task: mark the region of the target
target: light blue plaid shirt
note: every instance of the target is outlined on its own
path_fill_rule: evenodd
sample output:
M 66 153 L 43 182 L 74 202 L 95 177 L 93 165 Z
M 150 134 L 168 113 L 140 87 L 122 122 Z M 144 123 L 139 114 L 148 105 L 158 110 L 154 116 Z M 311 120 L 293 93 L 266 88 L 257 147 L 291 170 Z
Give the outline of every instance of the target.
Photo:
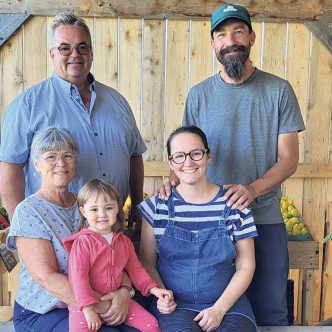
M 123 96 L 115 90 L 96 81 L 91 73 L 88 77 L 91 91 L 90 110 L 85 108 L 76 86 L 60 78 L 55 72 L 51 77 L 32 87 L 21 94 L 10 104 L 6 111 L 3 124 L 0 152 L 0 161 L 12 163 L 25 163 L 26 197 L 37 191 L 40 186 L 40 178 L 34 167 L 30 158 L 30 148 L 32 139 L 35 133 L 49 126 L 63 127 L 69 130 L 77 141 L 79 148 L 77 163 L 77 175 L 70 185 L 70 191 L 77 192 L 87 180 L 94 178 L 99 178 L 110 180 L 118 189 L 124 202 L 129 190 L 130 156 L 140 155 L 145 151 L 146 147 L 136 125 L 135 120 L 129 105 Z

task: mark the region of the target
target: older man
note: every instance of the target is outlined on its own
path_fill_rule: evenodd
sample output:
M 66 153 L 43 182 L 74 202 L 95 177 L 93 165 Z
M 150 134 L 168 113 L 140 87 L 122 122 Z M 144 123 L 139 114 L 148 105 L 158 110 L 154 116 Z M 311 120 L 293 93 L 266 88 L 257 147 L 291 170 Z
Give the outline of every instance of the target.
M 192 88 L 187 99 L 183 120 L 184 125 L 193 124 L 200 127 L 206 133 L 212 154 L 212 159 L 208 169 L 208 177 L 210 181 L 222 184 L 227 191 L 225 198 L 229 199 L 228 204 L 234 208 L 244 209 L 250 204 L 259 236 L 255 239 L 256 261 L 256 271 L 247 295 L 251 303 L 258 325 L 287 325 L 286 291 L 288 270 L 287 238 L 280 211 L 280 184 L 296 171 L 299 153 L 298 146 L 298 132 L 304 130 L 304 126 L 299 107 L 293 90 L 287 81 L 255 68 L 249 58 L 250 50 L 255 41 L 255 34 L 252 28 L 250 17 L 246 9 L 238 5 L 226 4 L 214 11 L 211 17 L 211 45 L 221 66 L 220 72 Z
M 130 190 L 133 206 L 142 201 L 144 175 L 142 155 L 146 148 L 135 122 L 131 109 L 124 97 L 115 90 L 96 81 L 90 71 L 93 58 L 91 35 L 85 21 L 73 14 L 61 14 L 55 17 L 50 29 L 51 47 L 50 54 L 55 70 L 52 76 L 22 93 L 11 103 L 6 111 L 3 126 L 0 153 L 0 189 L 2 201 L 11 217 L 16 206 L 23 198 L 36 192 L 40 186 L 40 179 L 34 168 L 30 155 L 30 147 L 33 136 L 45 127 L 53 126 L 66 128 L 72 133 L 79 145 L 77 160 L 77 173 L 70 187 L 70 191 L 77 192 L 86 181 L 93 178 L 100 178 L 109 180 L 116 186 L 124 201 Z M 120 307 L 108 321 L 114 325 L 123 321 L 126 305 Z M 131 218 L 135 220 L 140 228 L 140 219 L 134 210 Z M 124 301 L 128 304 L 129 294 Z M 119 293 L 127 292 L 124 288 Z
M 115 90 L 96 81 L 90 72 L 93 56 L 90 31 L 85 22 L 80 18 L 72 14 L 57 15 L 51 26 L 50 32 L 51 44 L 50 54 L 55 70 L 50 78 L 32 87 L 19 96 L 11 103 L 6 111 L 3 126 L 0 154 L 1 168 L 1 194 L 3 203 L 11 216 L 16 206 L 23 198 L 35 192 L 40 187 L 40 180 L 33 167 L 29 155 L 31 141 L 35 133 L 50 125 L 67 128 L 73 134 L 79 144 L 78 165 L 77 174 L 70 187 L 71 191 L 77 192 L 86 181 L 92 178 L 100 178 L 110 180 L 118 189 L 124 202 L 130 190 L 134 206 L 142 200 L 143 174 L 143 166 L 142 155 L 146 148 L 135 122 L 132 112 L 126 100 Z

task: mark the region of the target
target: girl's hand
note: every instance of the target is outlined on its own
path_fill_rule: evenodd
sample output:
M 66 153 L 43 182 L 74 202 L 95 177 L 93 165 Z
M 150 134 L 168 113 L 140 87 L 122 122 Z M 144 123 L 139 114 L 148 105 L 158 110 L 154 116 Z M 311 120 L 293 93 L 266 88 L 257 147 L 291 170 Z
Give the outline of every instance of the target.
M 153 287 L 150 291 L 151 294 L 155 295 L 158 299 L 157 303 L 157 307 L 160 312 L 164 314 L 168 314 L 172 312 L 176 309 L 177 304 L 174 302 L 174 298 L 173 293 L 171 290 L 162 289 L 157 287 Z
M 162 300 L 166 302 L 172 301 L 174 299 L 173 294 L 174 293 L 170 290 L 163 289 L 158 287 L 152 287 L 154 288 L 150 289 L 150 294 L 152 294 L 156 296 L 157 298 Z
M 198 325 L 200 326 L 203 331 L 209 332 L 213 331 L 220 326 L 222 320 L 224 316 L 224 314 L 221 310 L 214 307 L 210 307 L 200 312 L 194 319 L 194 321 L 199 321 Z
M 87 325 L 90 330 L 96 331 L 101 327 L 102 323 L 102 322 L 98 314 L 95 310 L 93 305 L 85 307 L 82 310 L 84 315 L 87 322 Z

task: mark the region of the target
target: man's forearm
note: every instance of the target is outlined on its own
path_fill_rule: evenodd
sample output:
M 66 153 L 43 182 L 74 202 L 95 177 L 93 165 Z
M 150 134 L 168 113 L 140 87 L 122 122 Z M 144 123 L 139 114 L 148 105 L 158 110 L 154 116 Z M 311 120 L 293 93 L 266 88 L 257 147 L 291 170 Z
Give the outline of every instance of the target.
M 250 186 L 254 191 L 256 197 L 263 195 L 269 192 L 274 188 L 282 183 L 289 177 L 296 172 L 297 167 L 298 163 L 297 160 L 281 160 L 276 164 L 262 177 L 250 184 Z
M 16 207 L 24 198 L 25 182 L 24 178 L 23 165 L 19 164 L 15 164 L 0 162 L 0 192 L 2 204 L 6 209 L 8 213 L 10 221 L 12 218 L 13 214 Z
M 144 172 L 144 168 L 143 159 L 141 155 L 137 156 L 132 156 L 130 160 L 130 177 L 129 181 L 132 206 L 134 207 L 138 204 L 143 200 L 143 194 Z

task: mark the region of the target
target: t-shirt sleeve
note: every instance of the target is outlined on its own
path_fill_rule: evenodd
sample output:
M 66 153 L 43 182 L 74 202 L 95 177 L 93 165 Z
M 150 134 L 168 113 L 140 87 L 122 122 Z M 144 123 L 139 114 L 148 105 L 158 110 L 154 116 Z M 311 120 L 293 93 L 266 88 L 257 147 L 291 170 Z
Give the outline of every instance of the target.
M 17 250 L 15 241 L 15 237 L 23 237 L 27 238 L 40 239 L 51 240 L 51 235 L 39 213 L 27 202 L 23 201 L 23 202 L 19 204 L 15 210 L 10 227 L 10 230 L 7 239 L 7 246 L 9 250 L 13 251 Z
M 185 126 L 192 125 L 197 125 L 195 126 L 199 125 L 196 123 L 197 115 L 196 115 L 198 107 L 196 95 L 197 95 L 195 88 L 192 88 L 189 92 L 186 100 L 185 107 L 182 120 L 182 125 Z
M 242 211 L 238 210 L 232 210 L 232 214 L 230 215 L 229 220 L 231 222 L 232 226 L 233 240 L 237 241 L 239 240 L 258 236 L 254 220 L 252 214 L 251 210 L 247 208 Z
M 137 207 L 143 216 L 152 227 L 156 226 L 155 225 L 155 216 L 156 212 L 157 198 L 153 196 L 140 203 Z
M 6 110 L 3 123 L 1 136 L 0 157 L 0 161 L 14 163 L 25 163 L 28 159 L 33 132 L 29 129 L 29 122 L 30 112 L 28 108 L 26 99 L 28 95 L 20 95 L 10 104 Z
M 296 96 L 292 87 L 289 82 L 285 81 L 285 85 L 281 97 L 280 104 L 279 127 L 279 134 L 282 134 L 292 132 L 297 132 L 304 131 L 305 127 L 299 106 Z

